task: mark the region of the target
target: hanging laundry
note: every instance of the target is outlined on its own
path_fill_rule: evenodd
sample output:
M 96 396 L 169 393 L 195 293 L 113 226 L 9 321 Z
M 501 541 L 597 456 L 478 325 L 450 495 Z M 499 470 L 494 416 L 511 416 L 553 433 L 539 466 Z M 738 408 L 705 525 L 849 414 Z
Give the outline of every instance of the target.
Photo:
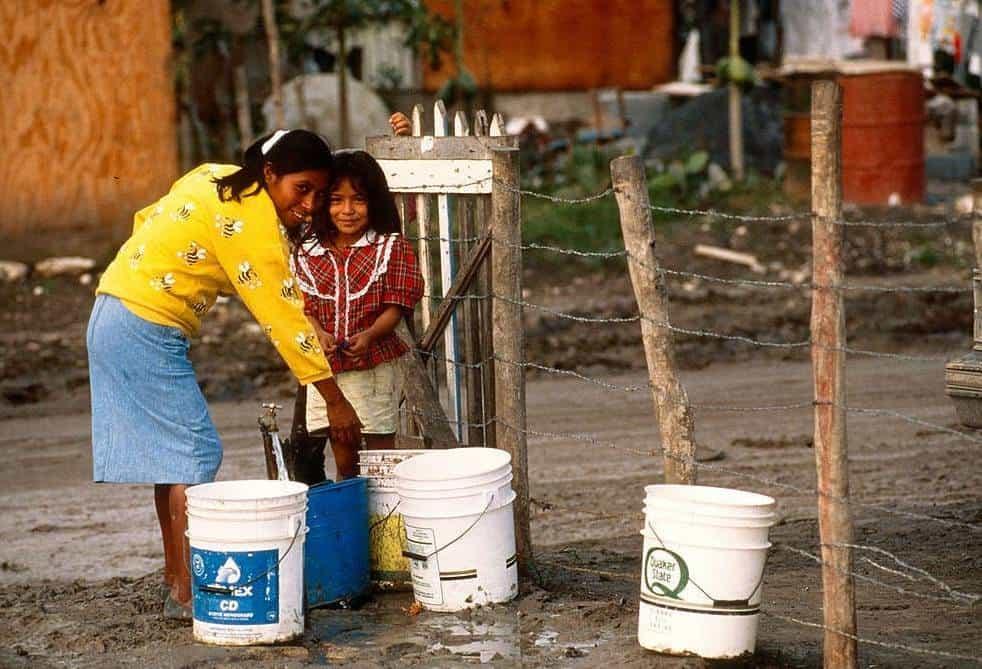
M 881 37 L 899 37 L 900 33 L 899 27 L 894 13 L 893 0 L 862 0 L 853 3 L 851 9 L 850 34 L 858 38 Z

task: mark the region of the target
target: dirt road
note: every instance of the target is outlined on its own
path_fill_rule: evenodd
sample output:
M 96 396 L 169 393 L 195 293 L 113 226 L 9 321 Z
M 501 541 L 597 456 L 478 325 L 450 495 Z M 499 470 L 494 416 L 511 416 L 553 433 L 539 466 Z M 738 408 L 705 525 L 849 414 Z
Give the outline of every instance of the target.
M 159 541 L 148 486 L 98 486 L 89 482 L 90 460 L 85 397 L 6 408 L 0 433 L 0 611 L 0 666 L 301 666 L 324 664 L 355 666 L 452 666 L 483 661 L 499 666 L 629 666 L 702 667 L 700 660 L 661 658 L 641 650 L 636 640 L 643 486 L 660 480 L 660 457 L 645 454 L 659 444 L 648 392 L 612 390 L 564 377 L 531 378 L 528 389 L 533 535 L 540 564 L 540 582 L 514 604 L 461 615 L 407 615 L 408 595 L 382 596 L 358 611 L 316 611 L 302 643 L 280 648 L 228 650 L 192 645 L 188 628 L 159 621 Z M 848 426 L 857 542 L 888 550 L 912 565 L 926 569 L 957 591 L 982 592 L 982 472 L 979 435 L 968 438 L 883 416 L 851 414 Z M 757 655 L 743 666 L 820 667 L 821 631 L 786 620 L 821 621 L 819 566 L 791 549 L 817 553 L 811 409 L 740 412 L 696 409 L 697 438 L 707 452 L 722 451 L 722 459 L 704 463 L 699 482 L 764 492 L 778 498 L 782 522 L 771 531 L 774 544 L 767 570 Z M 866 581 L 856 584 L 861 636 L 887 644 L 913 645 L 933 655 L 862 643 L 862 667 L 969 667 L 982 663 L 954 656 L 980 656 L 980 609 L 953 602 L 944 589 L 925 579 L 912 581 L 874 567 L 864 557 L 897 569 L 883 554 L 858 553 L 857 572 L 905 592 Z M 854 356 L 847 368 L 850 406 L 898 411 L 957 430 L 953 409 L 943 393 L 943 362 L 885 361 Z M 812 394 L 807 363 L 751 361 L 684 373 L 684 382 L 694 405 L 749 407 L 807 402 Z M 261 448 L 255 422 L 261 396 L 251 402 L 213 403 L 213 413 L 226 447 L 221 479 L 262 476 Z M 603 378 L 618 386 L 644 386 L 645 376 L 634 373 Z

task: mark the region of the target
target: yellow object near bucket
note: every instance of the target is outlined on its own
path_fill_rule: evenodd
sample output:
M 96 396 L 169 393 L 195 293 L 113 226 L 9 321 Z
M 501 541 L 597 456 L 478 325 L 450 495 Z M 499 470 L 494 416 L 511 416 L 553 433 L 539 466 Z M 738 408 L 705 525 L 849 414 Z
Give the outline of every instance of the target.
M 395 490 L 392 469 L 399 463 L 410 458 L 428 452 L 424 450 L 399 449 L 395 450 L 363 450 L 359 452 L 359 476 L 368 479 L 369 534 L 371 579 L 377 588 L 385 590 L 412 590 L 409 560 L 403 556 L 404 530 L 402 516 L 399 509 L 399 497 Z

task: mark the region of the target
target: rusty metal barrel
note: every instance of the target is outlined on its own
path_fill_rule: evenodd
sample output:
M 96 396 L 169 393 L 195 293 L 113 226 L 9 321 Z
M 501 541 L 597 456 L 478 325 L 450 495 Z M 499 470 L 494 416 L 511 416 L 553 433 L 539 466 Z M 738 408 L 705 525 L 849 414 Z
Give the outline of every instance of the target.
M 850 68 L 840 74 L 838 80 L 843 89 L 842 152 L 843 197 L 845 201 L 861 204 L 885 204 L 893 198 L 905 204 L 923 201 L 925 188 L 924 128 L 924 94 L 922 76 L 918 71 L 902 69 L 879 69 L 871 65 L 868 70 Z
M 785 69 L 784 153 L 786 163 L 785 192 L 794 197 L 807 198 L 810 193 L 810 87 L 814 80 L 835 78 L 843 88 L 842 151 L 843 200 L 857 204 L 886 204 L 893 199 L 903 203 L 922 202 L 925 189 L 924 154 L 924 94 L 921 73 L 896 62 L 863 61 L 832 63 L 826 62 L 800 63 Z

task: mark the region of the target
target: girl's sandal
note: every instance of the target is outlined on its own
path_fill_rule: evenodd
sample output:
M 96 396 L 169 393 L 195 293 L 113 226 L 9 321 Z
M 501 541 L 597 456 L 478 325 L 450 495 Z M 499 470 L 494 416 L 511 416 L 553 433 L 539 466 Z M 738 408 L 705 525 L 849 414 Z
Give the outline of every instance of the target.
M 192 621 L 193 615 L 191 606 L 186 606 L 182 605 L 169 594 L 164 603 L 164 618 L 169 620 L 186 621 Z

